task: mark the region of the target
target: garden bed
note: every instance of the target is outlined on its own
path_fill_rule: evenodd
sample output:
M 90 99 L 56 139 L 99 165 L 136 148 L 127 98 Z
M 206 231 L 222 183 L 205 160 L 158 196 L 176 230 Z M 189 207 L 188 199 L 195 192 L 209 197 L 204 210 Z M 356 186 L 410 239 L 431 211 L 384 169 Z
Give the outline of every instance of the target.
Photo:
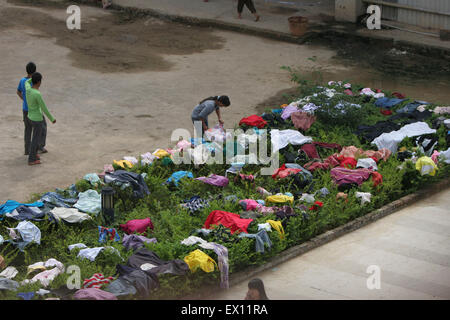
M 245 211 L 240 203 L 231 199 L 264 199 L 256 188 L 262 187 L 273 194 L 280 193 L 289 193 L 293 195 L 292 214 L 282 219 L 274 213 L 264 214 L 254 219 L 246 231 L 250 234 L 258 233 L 258 224 L 264 224 L 267 220 L 282 221 L 284 236 L 274 230 L 267 232 L 272 245 L 262 253 L 255 250 L 255 239 L 239 237 L 240 231 L 229 235 L 226 228 L 214 228 L 215 232 L 203 237 L 206 241 L 224 245 L 228 250 L 229 277 L 240 272 L 261 266 L 270 261 L 274 261 L 282 253 L 328 231 L 344 225 L 399 199 L 449 177 L 450 165 L 439 159 L 435 176 L 421 174 L 412 161 L 402 161 L 394 151 L 387 159 L 378 161 L 378 171 L 383 181 L 375 186 L 373 179 L 368 179 L 357 186 L 347 186 L 340 188 L 334 183 L 329 169 L 320 169 L 312 171 L 313 179 L 299 186 L 291 176 L 276 180 L 269 175 L 259 175 L 260 165 L 246 164 L 240 173 L 257 176 L 253 181 L 235 179 L 235 175 L 228 173 L 229 183 L 224 187 L 212 186 L 191 178 L 182 178 L 176 186 L 165 182 L 175 171 L 190 171 L 195 178 L 212 174 L 224 176 L 230 164 L 176 165 L 166 157 L 154 160 L 151 164 L 144 165 L 139 162 L 127 171 L 146 175 L 144 179 L 150 193 L 140 199 L 134 197 L 131 187 L 124 188 L 111 184 L 115 191 L 115 222 L 107 226 L 101 214 L 92 214 L 92 219 L 77 224 L 57 223 L 46 218 L 42 221 L 32 221 L 41 231 L 41 244 L 31 243 L 22 252 L 14 245 L 6 242 L 0 245 L 0 255 L 5 258 L 6 265 L 16 267 L 19 273 L 14 279 L 19 283 L 27 278 L 27 265 L 54 258 L 63 263 L 66 268 L 71 265 L 80 266 L 81 280 L 90 278 L 94 273 L 101 273 L 106 277 L 117 277 L 116 265 L 125 264 L 134 251 L 125 249 L 121 241 L 108 240 L 100 246 L 98 226 L 105 226 L 116 229 L 122 238 L 125 234 L 119 226 L 131 220 L 150 218 L 154 227 L 143 234 L 149 238 L 156 238 L 158 242 L 143 244 L 145 248 L 155 253 L 164 261 L 181 260 L 198 248 L 217 262 L 217 255 L 213 250 L 200 248 L 196 245 L 185 245 L 180 242 L 192 235 L 201 236 L 194 231 L 203 228 L 206 220 L 212 211 L 217 210 L 240 214 Z M 323 107 L 315 112 L 316 120 L 309 129 L 301 132 L 317 141 L 355 147 L 365 150 L 377 150 L 376 146 L 356 135 L 355 131 L 359 125 L 372 125 L 389 117 L 381 112 L 374 104 L 377 98 L 359 93 L 363 86 L 354 84 L 350 87 L 354 95 L 344 94 L 344 84 L 332 83 L 325 88 L 336 90 L 334 95 L 319 94 L 307 101 Z M 216 266 L 214 271 L 207 273 L 200 269 L 182 276 L 170 274 L 158 274 L 159 287 L 146 296 L 139 295 L 123 296 L 122 299 L 176 299 L 197 294 L 203 287 L 220 287 L 220 272 Z M 94 261 L 78 258 L 79 249 L 68 251 L 68 245 L 83 243 L 89 247 L 111 246 L 120 252 L 102 251 Z M 21 285 L 16 291 L 0 290 L 0 299 L 18 299 L 17 292 L 34 292 L 44 286 L 38 283 Z M 436 127 L 434 150 L 444 151 L 448 149 L 447 129 L 442 124 Z M 179 205 L 195 195 L 208 200 L 208 206 L 193 213 Z M 82 178 L 74 184 L 78 193 L 93 190 L 100 192 L 104 182 L 93 184 Z M 297 98 L 323 92 L 323 88 L 299 81 L 300 85 Z M 423 156 L 414 138 L 406 138 L 397 146 L 416 153 L 416 159 Z M 301 145 L 289 145 L 280 151 L 280 165 L 286 163 L 286 158 L 293 154 L 297 155 Z M 4 217 L 0 224 L 0 233 L 7 241 L 9 232 L 6 228 L 17 227 L 17 220 Z M 55 289 L 65 286 L 71 274 L 61 272 L 46 289 Z M 291 119 L 270 124 L 270 129 L 295 129 Z M 320 201 L 320 205 L 300 200 L 304 193 L 316 195 L 315 200 Z M 356 197 L 356 192 L 371 193 L 370 201 L 362 204 L 361 199 Z M 434 113 L 424 121 L 431 127 L 436 126 L 436 119 L 441 115 Z M 324 159 L 333 155 L 336 151 L 320 148 L 320 158 Z M 407 99 L 390 109 L 394 113 L 412 101 Z M 360 105 L 356 109 L 350 106 L 336 109 L 336 105 L 343 102 Z M 299 158 L 294 161 L 303 167 L 312 159 Z M 322 197 L 316 193 L 324 187 L 330 193 Z M 346 199 L 336 199 L 339 192 L 346 192 Z M 60 190 L 62 196 L 69 197 L 69 189 Z M 429 103 L 425 108 L 431 111 L 437 106 Z M 41 195 L 34 195 L 30 202 L 41 199 Z M 386 97 L 392 97 L 392 92 L 382 91 Z M 266 114 L 277 114 L 270 110 L 266 110 Z M 115 164 L 114 170 L 124 169 Z M 281 207 L 286 204 L 275 205 Z

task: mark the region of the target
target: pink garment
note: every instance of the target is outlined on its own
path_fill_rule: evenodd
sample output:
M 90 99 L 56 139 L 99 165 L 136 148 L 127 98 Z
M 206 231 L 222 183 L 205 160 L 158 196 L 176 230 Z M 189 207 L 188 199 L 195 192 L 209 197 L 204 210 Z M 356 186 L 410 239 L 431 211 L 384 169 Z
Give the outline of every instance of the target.
M 253 181 L 254 181 L 255 177 L 256 176 L 251 175 L 239 174 L 239 175 L 242 180 Z
M 353 92 L 349 89 L 345 89 L 347 90 L 344 90 L 344 93 L 347 95 L 353 96 Z
M 438 159 L 438 158 L 440 154 L 440 152 L 436 150 L 435 149 L 431 157 L 431 158 L 435 163 L 437 165 L 439 160 Z
M 252 211 L 262 206 L 262 205 L 257 202 L 256 200 L 250 199 L 246 199 L 244 200 L 240 200 L 239 203 L 240 204 L 244 207 L 244 210 L 248 211 Z
M 81 289 L 75 292 L 74 296 L 72 297 L 76 300 L 118 300 L 116 296 L 113 294 L 109 292 L 96 288 L 87 288 L 85 289 Z
M 446 106 L 448 107 L 435 107 L 435 109 L 433 111 L 434 113 L 439 114 L 450 114 L 450 106 Z
M 101 178 L 105 178 L 103 177 L 107 174 L 105 173 L 110 173 L 114 172 L 114 168 L 113 168 L 112 164 L 105 164 L 104 167 L 104 171 L 98 175 Z
M 182 141 L 179 141 L 176 145 L 179 151 L 186 149 L 188 149 L 192 147 L 192 144 L 189 142 L 185 140 L 180 140 Z
M 291 115 L 291 119 L 295 127 L 304 131 L 307 131 L 316 120 L 316 117 L 306 112 L 293 112 Z
M 374 157 L 378 159 L 378 160 L 382 159 L 385 161 L 389 158 L 392 153 L 391 151 L 385 148 L 383 148 L 377 151 L 369 150 L 364 151 L 363 149 L 355 147 L 356 146 L 346 146 L 348 147 L 343 147 L 343 148 L 339 154 L 339 156 L 348 157 L 359 158 L 362 156 L 370 157 Z
M 334 182 L 339 185 L 344 184 L 356 183 L 357 185 L 361 185 L 365 181 L 371 176 L 372 171 L 364 168 L 360 169 L 348 169 L 340 167 L 331 169 L 331 176 Z
M 122 230 L 128 234 L 131 234 L 135 232 L 139 233 L 143 233 L 146 232 L 147 228 L 153 229 L 154 227 L 152 223 L 150 218 L 147 218 L 143 219 L 137 219 L 128 221 L 126 224 L 121 224 L 120 227 Z
M 55 267 L 55 268 L 41 272 L 34 276 L 30 281 L 32 283 L 39 281 L 40 281 L 43 286 L 46 287 L 50 284 L 50 282 L 54 280 L 62 271 L 57 267 Z
M 228 178 L 223 176 L 213 174 L 207 177 L 199 177 L 194 180 L 199 180 L 203 182 L 211 185 L 223 187 L 227 186 L 229 182 Z

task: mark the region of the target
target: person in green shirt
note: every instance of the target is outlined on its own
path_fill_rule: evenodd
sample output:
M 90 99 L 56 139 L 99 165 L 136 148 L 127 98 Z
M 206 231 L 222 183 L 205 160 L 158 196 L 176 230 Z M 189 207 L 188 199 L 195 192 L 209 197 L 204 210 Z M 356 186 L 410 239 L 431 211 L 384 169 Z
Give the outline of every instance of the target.
M 51 115 L 46 106 L 39 90 L 41 83 L 42 79 L 42 75 L 36 71 L 32 76 L 31 79 L 26 82 L 26 97 L 28 105 L 28 117 L 31 122 L 32 126 L 32 137 L 30 151 L 28 160 L 28 164 L 30 165 L 41 164 L 38 154 L 37 154 L 42 134 L 44 120 L 43 113 L 52 123 L 56 123 L 56 119 Z

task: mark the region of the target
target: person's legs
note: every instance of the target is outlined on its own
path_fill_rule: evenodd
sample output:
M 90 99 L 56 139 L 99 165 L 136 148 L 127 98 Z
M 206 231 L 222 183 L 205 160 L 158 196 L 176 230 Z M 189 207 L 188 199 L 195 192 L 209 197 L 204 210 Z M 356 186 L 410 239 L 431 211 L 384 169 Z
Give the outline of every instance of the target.
M 245 0 L 238 0 L 238 5 L 237 9 L 238 13 L 238 18 L 241 19 L 241 16 L 245 2 Z
M 258 21 L 259 20 L 259 16 L 256 12 L 256 10 L 252 0 L 245 0 L 245 3 L 247 7 L 250 11 L 255 17 L 255 21 Z
M 28 161 L 30 163 L 32 163 L 39 159 L 37 157 L 37 153 L 39 146 L 40 142 L 40 138 L 42 135 L 42 131 L 43 121 L 31 121 L 32 127 L 32 137 L 30 151 Z
M 25 152 L 24 153 L 25 155 L 29 155 L 31 142 L 32 126 L 31 121 L 28 117 L 28 111 L 24 111 L 23 109 L 23 113 L 24 131 L 24 148 Z
M 42 153 L 46 153 L 47 151 L 45 148 L 46 142 L 47 128 L 47 124 L 44 116 L 43 119 L 41 132 L 41 135 L 39 141 L 40 141 L 39 144 L 38 151 Z

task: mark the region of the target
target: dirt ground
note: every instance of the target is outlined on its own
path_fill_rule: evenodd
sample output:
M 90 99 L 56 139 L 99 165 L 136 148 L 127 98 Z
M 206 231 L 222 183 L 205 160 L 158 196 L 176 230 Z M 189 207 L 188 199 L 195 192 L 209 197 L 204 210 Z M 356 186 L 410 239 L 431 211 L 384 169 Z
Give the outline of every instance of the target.
M 169 23 L 152 18 L 133 18 L 89 6 L 81 6 L 82 14 L 81 31 L 71 31 L 66 28 L 65 20 L 68 16 L 65 7 L 20 5 L 20 1 L 0 0 L 0 69 L 2 73 L 0 87 L 3 114 L 0 118 L 0 146 L 0 204 L 9 199 L 26 202 L 32 194 L 66 187 L 88 173 L 102 171 L 103 165 L 126 156 L 136 156 L 172 145 L 170 135 L 175 128 L 191 129 L 190 112 L 200 100 L 211 95 L 229 95 L 232 105 L 222 113 L 226 127 L 232 127 L 243 117 L 252 114 L 265 107 L 275 107 L 282 102 L 282 94 L 292 87 L 289 74 L 279 68 L 286 65 L 300 67 L 307 77 L 311 70 L 320 70 L 325 80 L 354 80 L 375 87 L 401 91 L 418 98 L 450 102 L 450 95 L 445 82 L 410 83 L 404 80 L 390 79 L 370 69 L 360 70 L 332 58 L 337 52 L 324 46 L 312 46 L 289 44 L 236 33 Z M 48 108 L 57 120 L 56 124 L 48 124 L 47 153 L 41 156 L 42 165 L 30 167 L 23 153 L 23 128 L 21 102 L 15 93 L 20 77 L 25 76 L 25 64 L 33 60 L 43 75 L 41 91 Z M 210 124 L 216 120 L 212 114 Z

